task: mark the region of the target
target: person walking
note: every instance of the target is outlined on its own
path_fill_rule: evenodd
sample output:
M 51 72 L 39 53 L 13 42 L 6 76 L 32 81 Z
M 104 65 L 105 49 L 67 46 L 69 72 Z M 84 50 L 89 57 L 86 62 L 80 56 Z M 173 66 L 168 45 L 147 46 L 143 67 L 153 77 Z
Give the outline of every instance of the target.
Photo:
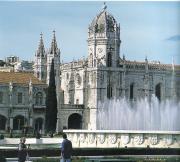
M 67 139 L 67 135 L 65 134 L 63 134 L 63 141 L 61 147 L 61 162 L 71 162 L 72 149 L 72 145 L 71 141 Z
M 25 162 L 27 154 L 27 148 L 25 144 L 26 140 L 23 136 L 20 140 L 20 142 L 18 148 L 18 162 Z

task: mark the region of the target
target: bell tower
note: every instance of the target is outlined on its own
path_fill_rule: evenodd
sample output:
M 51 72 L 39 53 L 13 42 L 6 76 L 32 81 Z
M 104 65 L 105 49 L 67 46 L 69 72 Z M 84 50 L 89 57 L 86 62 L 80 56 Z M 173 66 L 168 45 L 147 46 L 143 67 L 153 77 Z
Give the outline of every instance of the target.
M 97 129 L 97 110 L 99 101 L 103 101 L 104 99 L 111 98 L 115 93 L 115 86 L 113 83 L 111 78 L 114 78 L 114 68 L 118 67 L 120 55 L 119 57 L 120 42 L 121 44 L 120 37 L 120 25 L 118 25 L 115 19 L 107 10 L 107 6 L 104 4 L 103 8 L 99 14 L 95 17 L 89 26 L 88 31 L 88 67 L 87 74 L 88 78 L 87 93 L 88 97 L 87 98 L 87 105 L 85 106 L 89 108 L 87 115 L 89 112 L 89 119 L 85 122 L 88 123 L 88 129 Z
M 40 37 L 40 39 L 38 48 L 35 54 L 34 72 L 34 75 L 40 80 L 46 82 L 46 77 L 47 73 L 46 68 L 46 56 L 43 40 L 43 35 L 41 32 Z
M 120 25 L 118 25 L 115 19 L 111 14 L 107 12 L 107 7 L 105 3 L 104 6 L 102 10 L 94 19 L 90 25 L 88 29 L 88 63 L 89 67 L 96 67 L 100 66 L 111 67 L 117 67 L 119 58 L 119 52 L 121 40 L 120 39 Z
M 46 83 L 49 84 L 50 70 L 51 70 L 52 58 L 54 61 L 54 65 L 55 77 L 56 85 L 58 84 L 60 72 L 60 49 L 58 48 L 56 38 L 55 31 L 53 31 L 53 36 L 50 49 L 48 50 L 47 55 L 47 74 Z

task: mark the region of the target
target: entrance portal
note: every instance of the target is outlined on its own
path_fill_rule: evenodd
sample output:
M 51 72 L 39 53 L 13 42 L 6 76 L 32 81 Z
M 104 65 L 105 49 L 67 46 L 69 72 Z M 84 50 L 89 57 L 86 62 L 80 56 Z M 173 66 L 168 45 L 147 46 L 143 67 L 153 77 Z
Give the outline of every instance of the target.
M 68 119 L 68 129 L 82 129 L 82 116 L 80 114 L 74 113 L 75 114 L 71 114 Z

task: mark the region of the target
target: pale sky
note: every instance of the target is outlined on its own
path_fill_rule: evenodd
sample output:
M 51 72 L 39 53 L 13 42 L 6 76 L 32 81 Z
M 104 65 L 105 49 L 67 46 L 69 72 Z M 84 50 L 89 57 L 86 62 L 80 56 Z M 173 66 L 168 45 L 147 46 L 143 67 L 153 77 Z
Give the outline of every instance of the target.
M 67 62 L 84 57 L 87 57 L 87 36 L 88 26 L 96 15 L 101 11 L 103 3 L 102 1 L 92 2 L 85 1 L 69 2 L 32 2 L 34 1 L 28 2 L 4 2 L 0 1 L 0 59 L 3 59 L 8 56 L 13 55 L 19 56 L 23 60 L 33 60 L 35 52 L 38 46 L 41 31 L 43 34 L 45 49 L 50 48 L 50 44 L 52 39 L 52 31 L 56 29 L 56 35 L 59 47 L 61 51 L 61 59 L 63 62 Z M 173 56 L 175 64 L 180 64 L 180 2 L 113 2 L 107 1 L 107 11 L 113 15 L 121 27 L 121 39 L 120 56 L 125 55 L 126 59 L 130 60 L 143 61 L 147 57 L 149 61 L 157 60 L 163 63 L 172 63 Z

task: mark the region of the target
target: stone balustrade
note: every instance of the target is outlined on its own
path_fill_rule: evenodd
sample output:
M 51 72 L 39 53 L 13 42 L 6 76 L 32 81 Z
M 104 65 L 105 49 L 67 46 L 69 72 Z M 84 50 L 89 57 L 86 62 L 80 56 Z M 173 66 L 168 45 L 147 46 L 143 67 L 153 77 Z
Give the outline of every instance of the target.
M 68 137 L 72 142 L 74 148 L 127 148 L 176 148 L 180 148 L 180 131 L 139 131 L 119 130 L 69 130 L 64 130 L 64 133 L 66 133 Z
M 84 105 L 81 104 L 77 105 L 79 104 L 75 105 L 65 104 L 61 104 L 61 107 L 63 107 L 63 109 L 78 109 L 76 110 L 80 109 L 84 109 Z

